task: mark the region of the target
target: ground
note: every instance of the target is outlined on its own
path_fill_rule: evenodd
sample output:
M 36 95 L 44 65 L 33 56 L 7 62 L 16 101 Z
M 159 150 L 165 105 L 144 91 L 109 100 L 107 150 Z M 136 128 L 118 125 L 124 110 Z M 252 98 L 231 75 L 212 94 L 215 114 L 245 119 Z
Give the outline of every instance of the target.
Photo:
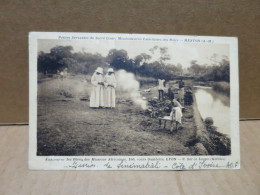
M 82 75 L 74 75 L 62 80 L 55 77 L 39 77 L 38 82 L 38 102 L 37 155 L 71 155 L 75 156 L 79 155 L 94 155 L 98 156 L 117 155 L 194 155 L 194 148 L 188 147 L 187 143 L 195 136 L 196 127 L 194 121 L 192 106 L 187 106 L 186 110 L 183 114 L 183 125 L 179 128 L 170 133 L 170 126 L 169 122 L 164 130 L 163 126 L 159 129 L 158 119 L 152 118 L 148 115 L 140 107 L 133 104 L 128 98 L 127 94 L 121 92 L 117 92 L 117 104 L 115 109 L 91 109 L 89 106 L 89 96 L 91 87 L 90 83 L 85 81 L 87 79 Z M 152 93 L 147 93 L 142 90 L 152 86 L 144 85 L 141 89 L 142 95 L 148 99 L 157 95 L 157 90 L 152 89 Z

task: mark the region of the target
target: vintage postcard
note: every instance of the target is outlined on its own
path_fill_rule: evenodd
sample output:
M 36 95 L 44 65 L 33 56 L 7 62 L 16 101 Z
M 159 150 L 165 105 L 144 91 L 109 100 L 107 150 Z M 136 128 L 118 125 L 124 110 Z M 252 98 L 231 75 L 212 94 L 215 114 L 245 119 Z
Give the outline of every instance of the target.
M 29 37 L 29 83 L 30 95 L 29 168 L 35 170 L 188 170 L 211 169 L 240 169 L 239 121 L 238 45 L 237 37 L 184 36 L 176 35 L 92 33 L 34 32 L 30 32 Z

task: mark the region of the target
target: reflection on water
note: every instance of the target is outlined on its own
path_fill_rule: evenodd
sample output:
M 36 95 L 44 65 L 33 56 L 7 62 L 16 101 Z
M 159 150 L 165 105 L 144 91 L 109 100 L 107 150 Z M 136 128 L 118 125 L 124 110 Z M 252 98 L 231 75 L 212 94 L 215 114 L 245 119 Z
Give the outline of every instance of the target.
M 219 132 L 230 135 L 230 101 L 229 97 L 222 94 L 220 94 L 216 92 L 211 88 L 201 87 L 196 87 L 195 94 L 196 101 L 198 106 L 198 109 L 203 119 L 207 117 L 212 117 L 214 121 L 214 126 L 217 126 Z

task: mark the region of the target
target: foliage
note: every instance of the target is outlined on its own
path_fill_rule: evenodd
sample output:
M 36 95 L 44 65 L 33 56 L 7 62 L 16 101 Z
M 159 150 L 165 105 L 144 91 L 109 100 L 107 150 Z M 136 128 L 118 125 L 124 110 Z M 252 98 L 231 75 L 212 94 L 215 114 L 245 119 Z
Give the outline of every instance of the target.
M 230 78 L 230 67 L 229 62 L 228 60 L 224 58 L 217 64 L 212 65 L 214 66 L 203 65 L 199 65 L 196 60 L 191 61 L 191 65 L 189 69 L 188 67 L 188 71 L 200 81 L 224 81 L 229 82 Z
M 92 74 L 97 67 L 102 67 L 105 69 L 111 67 L 117 70 L 122 69 L 133 73 L 137 76 L 152 77 L 156 79 L 161 78 L 168 80 L 172 80 L 178 78 L 183 77 L 185 71 L 189 73 L 184 75 L 196 78 L 201 81 L 224 81 L 229 82 L 229 61 L 225 58 L 221 61 L 217 63 L 216 56 L 213 55 L 214 62 L 213 66 L 203 65 L 198 64 L 195 60 L 191 61 L 191 66 L 186 70 L 183 69 L 181 64 L 173 65 L 175 64 L 169 64 L 170 56 L 168 53 L 168 48 L 156 46 L 150 49 L 151 53 L 159 57 L 157 61 L 151 62 L 152 56 L 145 53 L 141 53 L 132 59 L 130 59 L 126 50 L 111 49 L 106 57 L 98 53 L 93 54 L 84 52 L 73 52 L 73 46 L 57 46 L 52 48 L 49 53 L 39 52 L 38 57 L 38 71 L 44 73 L 56 73 L 59 71 L 63 71 L 66 67 L 70 73 Z
M 159 61 L 149 62 L 153 56 L 143 53 L 137 55 L 134 59 L 130 59 L 126 50 L 111 49 L 106 57 L 104 57 L 99 53 L 94 54 L 82 52 L 78 52 L 72 53 L 73 48 L 70 46 L 58 46 L 51 49 L 50 53 L 40 52 L 38 56 L 38 71 L 45 73 L 57 73 L 57 71 L 61 71 L 65 68 L 68 68 L 68 71 L 75 73 L 92 74 L 97 67 L 101 67 L 105 68 L 112 67 L 116 70 L 123 69 L 129 72 L 133 72 L 136 76 L 140 75 L 141 76 L 157 78 L 163 78 L 167 80 L 173 79 L 176 75 L 180 75 L 182 72 L 182 67 L 179 63 L 177 66 L 170 64 L 164 63 L 169 60 L 169 56 L 167 52 L 167 48 L 161 48 L 157 47 L 153 49 L 159 50 L 160 54 Z
M 221 81 L 223 82 L 214 82 L 212 85 L 212 86 L 215 92 L 216 91 L 222 93 L 229 96 L 230 94 L 230 84 L 227 82 Z
M 38 56 L 38 70 L 39 72 L 48 73 L 57 73 L 57 71 L 61 71 L 65 69 L 63 68 L 68 68 L 69 73 L 70 72 L 77 73 L 85 73 L 83 74 L 93 73 L 97 67 L 102 66 L 100 67 L 105 67 L 106 65 L 105 63 L 106 59 L 99 54 L 94 54 L 82 52 L 74 53 L 72 53 L 73 48 L 70 46 L 58 46 L 51 49 L 50 53 L 48 53 L 40 52 Z
M 44 52 L 40 52 L 38 56 L 38 70 L 39 72 L 50 73 L 55 73 L 58 71 L 56 70 L 61 70 L 68 66 L 70 64 L 66 64 L 73 61 L 71 51 L 74 49 L 70 46 L 64 46 L 66 47 L 60 46 L 58 46 L 51 49 L 50 53 L 45 54 Z
M 123 50 L 111 49 L 108 54 L 107 57 L 107 61 L 110 65 L 111 66 L 118 70 L 119 69 L 123 69 L 127 71 L 132 71 L 133 67 L 133 62 L 128 56 L 127 51 Z
M 75 53 L 74 52 L 73 57 L 79 64 L 75 64 L 75 66 L 73 70 L 73 72 L 78 73 L 91 74 L 95 71 L 97 67 L 103 67 L 103 68 L 107 67 L 106 60 L 105 58 L 101 56 L 102 55 L 98 53 L 94 54 L 82 52 L 78 52 L 80 53 Z M 76 67 L 79 66 L 79 68 Z

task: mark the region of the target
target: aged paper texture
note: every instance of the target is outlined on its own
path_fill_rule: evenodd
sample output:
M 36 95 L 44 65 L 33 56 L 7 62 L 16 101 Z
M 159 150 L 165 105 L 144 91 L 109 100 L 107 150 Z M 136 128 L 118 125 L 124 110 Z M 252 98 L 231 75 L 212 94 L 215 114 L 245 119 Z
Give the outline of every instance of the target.
M 239 120 L 238 54 L 238 42 L 236 37 L 217 37 L 195 36 L 139 34 L 38 32 L 31 32 L 29 35 L 30 115 L 29 152 L 29 168 L 45 170 L 187 170 L 210 169 L 240 169 Z

